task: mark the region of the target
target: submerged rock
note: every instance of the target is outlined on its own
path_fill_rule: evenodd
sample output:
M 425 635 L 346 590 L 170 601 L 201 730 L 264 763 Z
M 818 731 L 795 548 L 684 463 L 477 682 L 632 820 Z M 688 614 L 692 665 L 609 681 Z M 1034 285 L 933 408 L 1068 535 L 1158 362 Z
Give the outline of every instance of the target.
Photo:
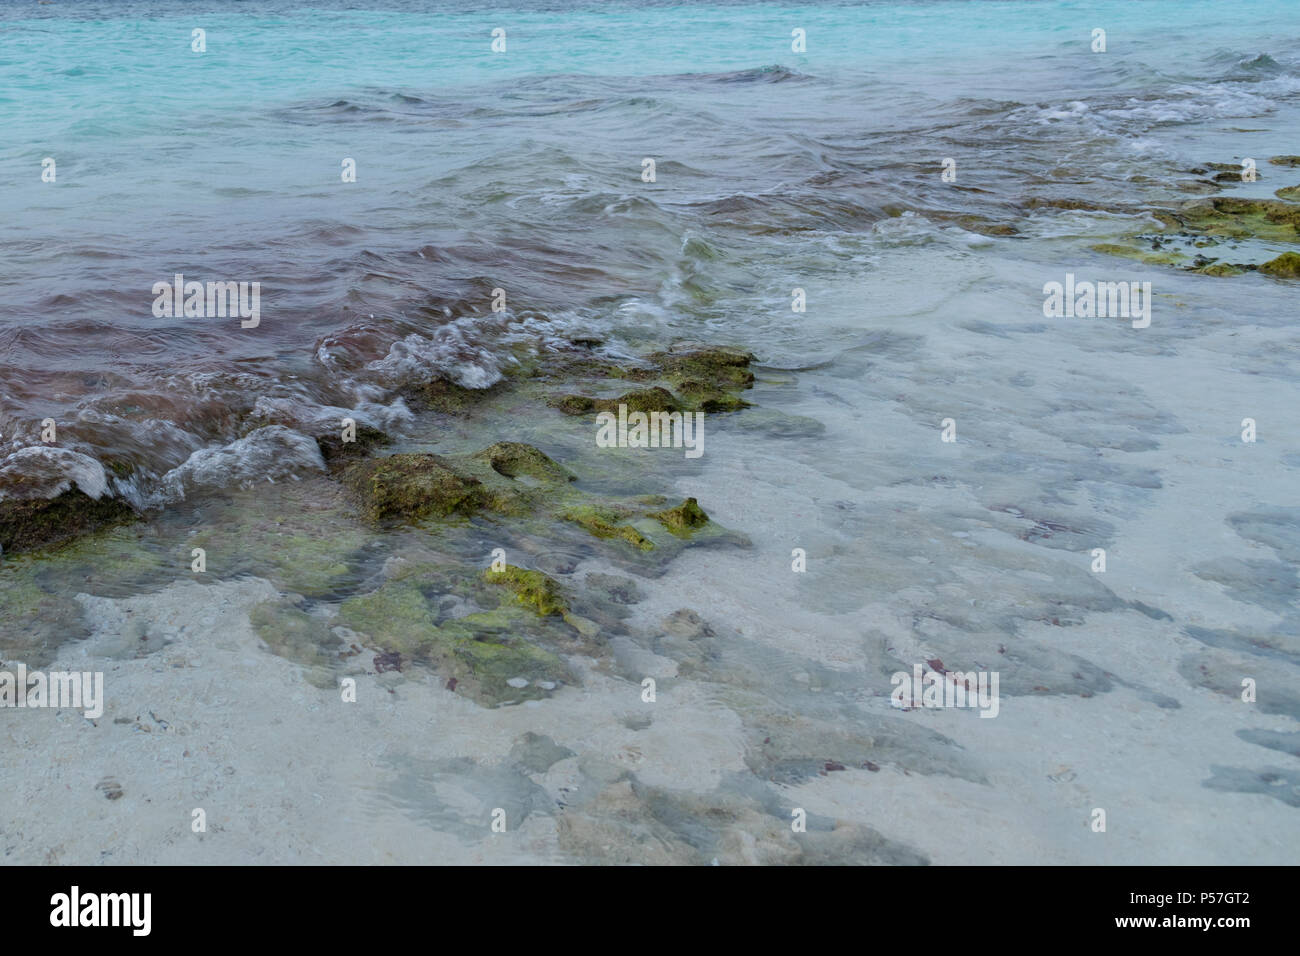
M 552 401 L 553 406 L 570 415 L 584 415 L 602 411 L 617 412 L 620 405 L 625 405 L 629 412 L 648 412 L 657 411 L 672 412 L 681 410 L 681 404 L 672 393 L 660 386 L 644 389 L 632 390 L 616 398 L 596 399 L 581 395 L 572 394 Z
M 569 415 L 585 415 L 603 411 L 617 412 L 620 405 L 626 405 L 629 412 L 731 412 L 750 406 L 734 392 L 752 387 L 754 376 L 749 367 L 755 357 L 747 351 L 719 346 L 687 346 L 654 353 L 647 357 L 645 367 L 620 368 L 612 365 L 587 365 L 584 370 L 590 375 L 605 378 L 621 378 L 646 383 L 649 387 L 628 392 L 616 398 L 597 398 L 580 394 L 570 394 L 551 399 L 548 403 Z
M 74 486 L 51 499 L 0 499 L 0 553 L 15 553 L 65 542 L 99 528 L 133 521 L 139 516 L 132 507 L 120 499 L 109 497 L 93 498 Z
M 305 667 L 308 681 L 317 687 L 329 689 L 336 685 L 332 667 L 337 655 L 330 653 L 342 643 L 323 619 L 313 616 L 286 603 L 272 601 L 259 603 L 250 610 L 250 622 L 273 654 L 300 663 Z
M 1228 263 L 1214 263 L 1194 269 L 1196 273 L 1209 276 L 1224 277 L 1238 276 L 1244 274 L 1244 270 Z
M 1185 254 L 1175 251 L 1148 251 L 1134 246 L 1115 243 L 1100 243 L 1089 246 L 1091 250 L 1108 255 L 1126 258 L 1152 265 L 1173 265 L 1186 258 Z
M 359 498 L 364 513 L 373 521 L 393 517 L 416 518 L 428 515 L 448 516 L 455 513 L 470 514 L 486 504 L 485 491 L 477 478 L 460 474 L 442 457 L 427 453 L 400 453 L 351 466 L 343 475 L 344 482 Z
M 512 565 L 507 565 L 502 571 L 487 570 L 484 574 L 486 580 L 511 592 L 520 604 L 530 608 L 543 617 L 554 614 L 566 614 L 568 608 L 557 582 L 540 571 L 522 569 Z
M 454 383 L 445 379 L 436 379 L 430 382 L 407 387 L 402 393 L 403 397 L 422 407 L 445 413 L 459 413 L 482 402 L 500 391 L 503 386 L 501 382 L 488 388 L 471 388 Z
M 484 461 L 498 474 L 513 478 L 526 475 L 544 482 L 574 481 L 575 476 L 533 446 L 517 442 L 497 442 L 473 456 L 476 460 Z
M 650 517 L 655 518 L 671 532 L 680 537 L 688 537 L 694 530 L 706 525 L 710 519 L 694 497 L 686 499 L 675 508 L 652 513 Z
M 1276 191 L 1280 199 L 1219 196 L 1190 203 L 1174 211 L 1153 210 L 1148 213 L 1167 227 L 1165 232 L 1129 235 L 1124 242 L 1099 243 L 1090 247 L 1095 251 L 1128 258 L 1150 265 L 1177 265 L 1183 263 L 1189 253 L 1196 253 L 1193 261 L 1183 267 L 1189 271 L 1208 276 L 1235 276 L 1254 270 L 1290 278 L 1285 256 L 1273 261 L 1278 264 L 1222 263 L 1198 254 L 1196 250 L 1226 243 L 1234 249 L 1238 240 L 1290 243 L 1300 242 L 1300 203 L 1285 200 L 1300 198 L 1300 187 L 1289 187 Z M 1142 247 L 1149 244 L 1150 251 Z
M 729 412 L 751 407 L 750 403 L 733 394 L 701 382 L 687 381 L 678 386 L 680 393 L 690 411 L 701 411 L 709 413 Z
M 356 423 L 356 440 L 352 442 L 344 442 L 339 434 L 333 433 L 316 438 L 322 457 L 328 465 L 334 466 L 351 459 L 363 458 L 369 455 L 373 449 L 388 444 L 390 439 L 383 431 L 362 423 Z
M 648 357 L 658 365 L 665 378 L 679 385 L 683 382 L 695 382 L 717 389 L 750 388 L 754 381 L 754 373 L 748 369 L 755 356 L 746 351 L 724 347 L 710 346 L 677 351 L 657 352 Z
M 1259 266 L 1259 272 L 1279 278 L 1295 279 L 1300 277 L 1300 253 L 1292 252 L 1286 252 L 1274 259 Z
M 1300 225 L 1300 206 L 1272 199 L 1253 199 L 1237 197 L 1217 197 L 1206 201 L 1195 203 L 1181 210 L 1180 217 L 1188 226 L 1205 235 L 1242 238 L 1255 237 L 1294 241 L 1298 238 L 1297 229 Z
M 624 540 L 643 551 L 654 550 L 654 543 L 634 527 L 623 522 L 632 513 L 612 507 L 602 507 L 586 505 L 572 508 L 564 512 L 562 516 L 564 520 L 575 523 L 596 537 L 604 539 L 617 538 Z
M 404 659 L 426 663 L 448 677 L 447 684 L 489 706 L 506 701 L 545 697 L 550 690 L 573 678 L 561 658 L 535 642 L 572 642 L 575 632 L 553 615 L 539 618 L 537 609 L 558 598 L 526 572 L 514 580 L 530 600 L 504 594 L 485 576 L 466 574 L 455 566 L 425 565 L 407 566 L 375 591 L 348 599 L 339 607 L 339 620 L 390 653 L 400 653 Z M 439 607 L 450 593 L 469 597 L 482 607 L 499 602 L 497 608 L 457 617 L 442 614 Z M 517 687 L 519 677 L 530 682 L 525 688 Z

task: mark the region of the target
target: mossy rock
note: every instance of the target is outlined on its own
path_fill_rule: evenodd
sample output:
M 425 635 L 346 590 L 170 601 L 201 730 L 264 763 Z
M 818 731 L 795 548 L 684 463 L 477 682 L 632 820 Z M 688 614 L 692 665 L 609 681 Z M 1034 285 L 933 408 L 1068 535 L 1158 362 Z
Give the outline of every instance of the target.
M 696 499 L 692 497 L 684 500 L 680 505 L 671 509 L 655 512 L 650 515 L 661 523 L 672 533 L 680 537 L 689 537 L 692 532 L 706 525 L 710 519 L 699 505 Z
M 1192 270 L 1198 274 L 1217 277 L 1227 277 L 1238 276 L 1244 274 L 1244 270 L 1228 263 L 1215 263 Z
M 358 496 L 365 516 L 376 521 L 394 517 L 411 519 L 433 515 L 444 517 L 454 514 L 471 514 L 488 504 L 488 496 L 478 478 L 458 473 L 443 457 L 427 453 L 401 453 L 352 465 L 343 475 L 343 482 Z
M 954 221 L 959 227 L 967 231 L 991 237 L 1013 236 L 1019 234 L 1018 228 L 1008 223 L 1000 223 L 979 215 L 967 214 L 958 216 Z
M 344 442 L 340 431 L 317 437 L 317 442 L 324 460 L 332 467 L 337 467 L 340 463 L 355 459 L 367 457 L 373 449 L 386 445 L 391 441 L 382 430 L 357 422 L 354 442 Z
M 1300 202 L 1300 185 L 1281 188 L 1275 191 L 1275 195 L 1284 200 L 1298 202 Z
M 92 498 L 74 487 L 51 499 L 22 499 L 8 498 L 0 501 L 0 551 L 11 554 L 65 542 L 99 528 L 131 522 L 139 516 L 125 501 L 110 497 Z
M 713 413 L 737 411 L 750 405 L 733 392 L 751 387 L 755 377 L 749 367 L 754 358 L 749 352 L 728 347 L 691 345 L 653 353 L 645 359 L 648 365 L 627 367 L 584 363 L 577 369 L 591 377 L 623 379 L 647 384 L 647 388 L 634 390 L 616 398 L 598 398 L 580 394 L 568 394 L 549 399 L 547 403 L 569 415 L 588 415 L 605 411 L 617 413 L 620 405 L 626 406 L 628 412 L 677 412 L 700 411 Z
M 206 553 L 207 575 L 222 579 L 249 574 L 270 579 L 278 588 L 310 597 L 328 597 L 350 590 L 365 573 L 365 545 L 373 539 L 373 533 L 355 513 L 338 485 L 321 476 L 309 480 L 237 491 L 206 502 L 194 532 L 174 547 L 187 563 L 192 548 L 202 548 Z
M 1065 198 L 1033 197 L 1023 204 L 1025 209 L 1031 210 L 1046 208 L 1073 211 L 1091 211 L 1114 212 L 1114 209 L 1092 201 Z
M 540 571 L 523 569 L 507 564 L 502 571 L 487 570 L 484 574 L 486 580 L 511 592 L 520 604 L 531 609 L 543 617 L 555 614 L 564 615 L 569 609 L 557 582 Z
M 538 685 L 543 682 L 555 684 L 572 679 L 562 659 L 546 650 L 519 639 L 507 638 L 500 641 L 472 639 L 459 640 L 453 647 L 454 665 L 464 675 L 461 680 L 472 679 L 477 686 L 475 696 L 483 703 L 499 703 L 505 700 L 543 699 L 549 694 Z M 519 679 L 528 680 L 530 685 L 521 688 L 513 686 L 508 681 Z
M 1292 279 L 1300 278 L 1300 253 L 1292 252 L 1286 252 L 1274 259 L 1259 266 L 1259 271 L 1273 277 Z
M 412 657 L 440 638 L 434 615 L 417 580 L 412 577 L 387 582 L 375 591 L 350 598 L 339 606 L 339 620 L 348 627 L 372 637 L 387 650 L 397 651 Z
M 1236 216 L 1250 216 L 1261 215 L 1270 221 L 1283 225 L 1288 225 L 1295 229 L 1300 227 L 1300 208 L 1289 204 L 1267 199 L 1249 199 L 1233 197 L 1222 197 L 1211 201 L 1217 211 Z
M 1300 166 L 1300 156 L 1290 155 L 1282 155 L 1270 158 L 1269 162 L 1274 165 L 1293 167 Z
M 513 478 L 528 476 L 542 482 L 562 482 L 575 480 L 575 476 L 535 447 L 520 442 L 498 442 L 474 455 L 474 459 L 484 462 L 495 472 L 503 476 Z
M 579 395 L 569 395 L 553 401 L 553 406 L 570 415 L 580 415 L 598 412 L 618 412 L 620 405 L 625 405 L 628 412 L 650 412 L 654 411 L 673 412 L 682 410 L 681 404 L 673 394 L 666 389 L 658 386 L 630 391 L 616 398 L 602 399 L 595 399 Z
M 603 539 L 622 539 L 642 551 L 654 550 L 654 543 L 634 527 L 623 522 L 633 514 L 625 509 L 587 505 L 567 509 L 562 515 L 563 519 L 579 525 L 595 537 Z
M 596 400 L 587 396 L 572 394 L 552 399 L 548 403 L 553 407 L 568 415 L 574 416 L 590 414 L 597 411 Z
M 1100 243 L 1088 247 L 1093 251 L 1108 255 L 1125 258 L 1151 265 L 1174 265 L 1186 258 L 1184 254 L 1175 251 L 1163 252 L 1150 251 L 1133 246 L 1114 243 Z
M 702 411 L 708 413 L 716 413 L 737 411 L 741 409 L 751 407 L 750 403 L 731 393 L 700 382 L 687 381 L 681 383 L 678 387 L 680 395 L 689 411 Z
M 1218 197 L 1213 199 L 1193 204 L 1181 210 L 1180 217 L 1189 228 L 1210 237 L 1247 238 L 1293 242 L 1300 238 L 1300 206 L 1273 199 L 1252 199 L 1236 197 Z
M 479 389 L 468 388 L 443 379 L 437 379 L 427 383 L 409 386 L 401 391 L 402 396 L 417 405 L 430 410 L 451 414 L 456 414 L 478 405 L 502 392 L 508 386 L 504 381 L 489 388 Z
M 322 523 L 314 529 L 294 515 L 294 524 L 282 524 L 270 516 L 260 523 L 247 522 L 233 527 L 219 524 L 199 532 L 186 541 L 186 547 L 204 548 L 209 571 L 223 578 L 242 573 L 249 573 L 268 578 L 284 590 L 310 597 L 326 597 L 344 588 L 355 574 L 354 557 L 367 538 L 355 528 Z
M 675 384 L 683 382 L 696 382 L 719 389 L 750 388 L 754 381 L 754 373 L 748 369 L 754 358 L 752 354 L 743 350 L 714 346 L 677 351 L 656 352 L 649 356 L 649 360 L 657 364 L 663 376 Z
M 456 690 L 490 707 L 505 700 L 537 699 L 548 695 L 537 683 L 573 680 L 562 658 L 524 638 L 528 634 L 559 640 L 572 633 L 566 625 L 552 617 L 538 618 L 530 602 L 504 596 L 482 576 L 460 576 L 458 569 L 435 565 L 416 565 L 406 569 L 373 592 L 348 599 L 339 607 L 340 622 L 365 636 L 386 651 L 396 651 L 411 660 L 431 665 L 448 678 L 456 678 Z M 500 607 L 440 621 L 435 601 L 451 594 L 464 594 L 488 602 L 500 598 Z M 520 578 L 521 589 L 547 590 L 529 577 Z M 512 686 L 509 681 L 521 678 L 530 682 L 524 688 Z

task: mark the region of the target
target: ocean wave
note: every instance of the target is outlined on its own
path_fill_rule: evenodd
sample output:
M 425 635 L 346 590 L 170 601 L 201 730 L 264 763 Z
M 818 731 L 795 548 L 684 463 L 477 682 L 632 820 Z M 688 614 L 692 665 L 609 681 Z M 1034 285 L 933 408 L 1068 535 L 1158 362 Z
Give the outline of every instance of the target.
M 241 438 L 221 446 L 205 448 L 195 452 L 181 465 L 165 474 L 154 497 L 155 504 L 177 503 L 199 489 L 213 490 L 236 486 L 247 487 L 260 482 L 297 479 L 303 472 L 325 471 L 325 464 L 316 440 L 283 426 L 273 425 L 258 429 Z
M 20 500 L 43 499 L 56 497 L 74 486 L 91 498 L 100 499 L 108 490 L 108 481 L 103 466 L 93 458 L 65 448 L 44 446 L 28 446 L 16 450 L 0 461 L 0 501 L 8 499 Z

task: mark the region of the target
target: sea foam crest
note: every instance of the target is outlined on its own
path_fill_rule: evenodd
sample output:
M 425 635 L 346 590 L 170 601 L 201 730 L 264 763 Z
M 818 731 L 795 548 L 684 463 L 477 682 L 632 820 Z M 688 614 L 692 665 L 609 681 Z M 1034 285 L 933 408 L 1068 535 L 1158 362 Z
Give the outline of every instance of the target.
M 301 471 L 324 471 L 325 465 L 318 444 L 314 439 L 284 426 L 272 425 L 254 430 L 244 437 L 223 446 L 205 448 L 193 453 L 184 463 L 163 476 L 158 494 L 159 503 L 181 501 L 189 493 L 201 488 L 222 488 L 237 484 L 245 487 L 255 482 L 295 478 Z

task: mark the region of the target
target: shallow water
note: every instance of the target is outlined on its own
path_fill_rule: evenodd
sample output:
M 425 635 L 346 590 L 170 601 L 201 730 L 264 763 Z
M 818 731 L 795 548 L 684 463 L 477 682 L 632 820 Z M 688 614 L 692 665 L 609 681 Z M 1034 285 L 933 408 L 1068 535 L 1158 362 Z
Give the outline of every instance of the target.
M 74 817 L 96 827 L 119 816 L 107 857 L 122 861 L 1283 862 L 1300 831 L 1294 284 L 1253 274 L 1226 280 L 1110 257 L 1087 248 L 1155 225 L 1151 208 L 1167 208 L 1217 189 L 1193 169 L 1254 157 L 1261 179 L 1231 195 L 1265 197 L 1300 177 L 1267 157 L 1296 152 L 1300 43 L 1286 2 L 557 5 L 528 11 L 387 3 L 385 12 L 266 4 L 253 16 L 222 3 L 180 17 L 150 3 L 0 9 L 0 455 L 40 443 L 40 420 L 59 422 L 60 446 L 130 468 L 105 476 L 151 521 L 91 539 L 75 555 L 13 556 L 0 565 L 0 586 L 48 609 L 40 624 L 8 627 L 0 659 L 109 662 L 109 714 L 90 731 L 73 715 L 4 711 L 8 778 L 15 755 L 46 747 L 81 756 L 46 776 L 22 775 L 0 835 L 48 836 Z M 321 474 L 313 443 L 289 444 L 248 424 L 272 420 L 313 437 L 343 415 L 385 428 L 397 451 L 472 452 L 500 439 L 534 443 L 576 473 L 583 493 L 692 496 L 735 537 L 650 562 L 550 521 L 371 528 Z M 484 566 L 493 547 L 553 575 L 602 618 L 597 652 L 553 645 L 574 676 L 555 692 L 513 707 L 482 708 L 427 667 L 386 674 L 309 636 L 330 631 L 347 600 L 374 591 L 403 560 Z M 505 393 L 458 417 L 424 412 L 405 389 L 439 377 L 487 388 L 519 363 L 562 356 L 576 335 L 621 360 L 681 341 L 727 342 L 758 357 L 752 409 L 710 416 L 703 458 L 594 448 L 590 422 Z M 948 668 L 1001 673 L 999 715 L 890 707 L 891 673 L 941 659 Z M 262 321 L 154 318 L 152 284 L 185 276 L 262 282 Z M 1044 282 L 1149 279 L 1153 323 L 1048 318 L 1042 312 Z M 225 833 L 173 834 L 150 806 L 215 806 Z M 308 615 L 324 629 L 268 640 L 256 607 Z M 357 712 L 338 711 L 336 681 L 359 680 Z M 1287 247 L 1243 242 L 1233 256 L 1261 262 Z M 106 803 L 96 781 L 119 779 L 128 798 Z M 790 833 L 791 807 L 809 811 L 807 840 Z M 210 555 L 206 578 L 189 571 L 190 547 Z M 40 158 L 57 158 L 57 183 L 40 183 Z M 790 29 L 807 30 L 808 53 L 790 52 Z M 8 859 L 31 859 L 23 843 L 0 839 Z M 207 29 L 207 53 L 191 53 L 190 29 Z M 343 157 L 357 160 L 357 183 L 338 179 Z M 26 459 L 0 461 L 11 488 Z M 508 50 L 493 54 L 490 33 L 505 26 Z M 657 159 L 656 182 L 641 182 L 642 158 Z M 508 310 L 491 312 L 492 289 L 507 290 Z M 945 157 L 957 160 L 955 184 L 940 179 Z

